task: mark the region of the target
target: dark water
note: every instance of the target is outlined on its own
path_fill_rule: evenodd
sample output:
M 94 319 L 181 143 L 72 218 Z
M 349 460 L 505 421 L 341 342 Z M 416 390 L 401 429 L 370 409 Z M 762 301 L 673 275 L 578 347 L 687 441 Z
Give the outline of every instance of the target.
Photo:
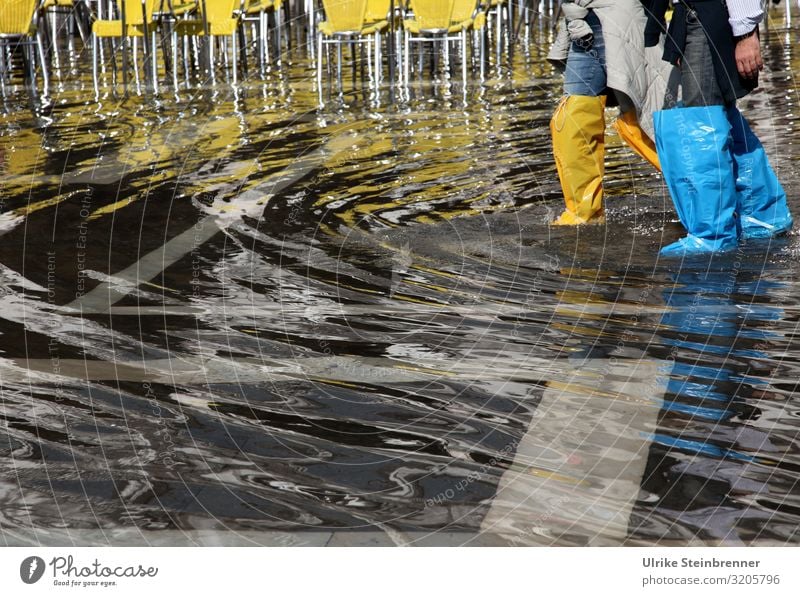
M 184 542 L 205 532 L 205 543 L 223 543 L 231 536 L 262 544 L 347 533 L 350 539 L 405 543 L 438 538 L 453 544 L 792 544 L 800 542 L 800 400 L 798 396 L 799 236 L 749 246 L 707 262 L 659 262 L 657 249 L 682 234 L 660 178 L 608 134 L 606 225 L 566 229 L 547 225 L 562 207 L 547 126 L 561 86 L 541 58 L 548 34 L 538 31 L 531 47 L 520 46 L 508 64 L 464 96 L 456 83 L 416 84 L 408 98 L 369 97 L 346 77 L 346 94 L 317 109 L 312 69 L 299 48 L 281 70 L 231 86 L 115 96 L 105 90 L 95 99 L 85 54 L 60 74 L 50 101 L 31 100 L 19 86 L 4 98 L 0 142 L 2 225 L 0 319 L 0 534 L 6 544 L 66 542 L 80 544 Z M 787 190 L 794 213 L 799 213 L 796 31 L 769 34 L 762 89 L 742 102 Z

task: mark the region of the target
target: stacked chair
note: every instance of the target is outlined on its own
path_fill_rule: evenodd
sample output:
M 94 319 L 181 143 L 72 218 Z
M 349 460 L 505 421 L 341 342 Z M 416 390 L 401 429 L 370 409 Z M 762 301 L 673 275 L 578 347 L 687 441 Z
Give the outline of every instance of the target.
M 36 86 L 37 59 L 44 83 L 44 94 L 47 95 L 49 88 L 49 78 L 38 18 L 39 14 L 38 10 L 40 0 L 3 0 L 0 4 L 0 85 L 5 95 L 6 85 L 10 78 L 13 54 L 16 49 L 21 49 L 27 67 L 26 72 L 26 80 L 34 90 Z
M 259 62 L 262 74 L 265 70 L 265 66 L 270 60 L 269 48 L 270 44 L 269 25 L 269 15 L 274 14 L 276 25 L 276 39 L 275 54 L 276 58 L 280 63 L 280 52 L 282 37 L 282 10 L 283 0 L 243 0 L 240 11 L 243 29 L 246 33 L 247 24 L 257 25 L 256 42 L 255 46 L 258 52 Z
M 496 61 L 499 65 L 501 59 L 503 40 L 503 33 L 504 27 L 508 34 L 510 34 L 511 16 L 512 9 L 509 0 L 483 0 L 481 6 L 482 10 L 486 13 L 489 24 L 489 29 L 494 24 L 495 34 L 496 56 Z
M 371 82 L 377 83 L 377 78 L 373 73 L 373 63 L 376 72 L 382 67 L 379 61 L 380 55 L 380 35 L 388 26 L 388 22 L 384 20 L 375 21 L 367 19 L 367 10 L 368 0 L 322 0 L 324 6 L 326 20 L 317 24 L 318 37 L 317 42 L 317 81 L 320 104 L 323 104 L 322 78 L 323 64 L 323 48 L 332 45 L 336 45 L 337 55 L 337 79 L 341 90 L 342 54 L 342 45 L 346 44 L 351 46 L 365 44 L 369 53 L 374 54 L 374 62 L 372 55 L 368 61 L 369 77 Z M 331 61 L 329 58 L 327 63 L 330 68 Z
M 0 0 L 0 78 L 5 86 L 12 67 L 11 56 L 24 56 L 27 81 L 42 75 L 45 89 L 49 87 L 48 63 L 60 73 L 58 49 L 68 46 L 73 66 L 75 55 L 74 41 L 80 32 L 85 48 L 91 47 L 93 82 L 98 94 L 102 76 L 112 71 L 112 87 L 121 82 L 126 86 L 133 75 L 138 88 L 142 70 L 150 88 L 158 92 L 160 77 L 171 77 L 174 88 L 179 86 L 178 70 L 182 64 L 187 87 L 197 73 L 214 84 L 221 68 L 233 75 L 227 79 L 237 85 L 241 67 L 247 75 L 247 57 L 257 58 L 262 76 L 271 62 L 281 63 L 282 46 L 291 51 L 292 36 L 288 24 L 293 20 L 309 29 L 309 52 L 315 66 L 320 103 L 324 95 L 323 72 L 326 66 L 331 80 L 335 75 L 342 90 L 343 52 L 352 65 L 354 78 L 359 67 L 363 76 L 367 70 L 371 87 L 377 88 L 383 80 L 387 63 L 392 80 L 407 89 L 415 67 L 421 74 L 425 51 L 444 60 L 446 66 L 460 67 L 465 90 L 469 68 L 479 63 L 481 80 L 485 71 L 487 39 L 497 40 L 498 64 L 503 41 L 512 39 L 511 17 L 519 12 L 520 24 L 529 20 L 528 13 L 555 3 L 549 0 Z M 392 61 L 386 62 L 384 49 Z
M 158 48 L 156 33 L 157 26 L 154 15 L 162 0 L 117 0 L 118 14 L 111 18 L 95 20 L 92 25 L 92 45 L 93 79 L 96 93 L 99 91 L 99 76 L 98 61 L 102 50 L 101 45 L 104 40 L 112 40 L 112 59 L 114 72 L 116 73 L 116 50 L 120 49 L 122 53 L 122 69 L 124 85 L 127 89 L 129 47 L 133 41 L 133 58 L 135 75 L 138 83 L 138 40 L 143 39 L 143 49 L 145 57 L 145 71 L 148 75 L 156 92 L 158 88 L 157 48 Z
M 46 23 L 49 30 L 50 44 L 50 54 L 53 62 L 56 67 L 59 61 L 58 46 L 58 35 L 66 30 L 69 50 L 73 52 L 73 28 L 77 28 L 84 45 L 88 45 L 88 29 L 87 25 L 89 21 L 90 9 L 85 0 L 43 0 L 41 4 L 42 24 Z
M 177 91 L 178 86 L 177 67 L 178 39 L 175 33 L 175 25 L 178 21 L 192 18 L 198 12 L 199 0 L 161 0 L 161 5 L 158 12 L 154 17 L 159 23 L 163 39 L 168 40 L 171 46 L 164 49 L 165 65 L 165 70 L 172 70 L 173 86 Z M 188 36 L 183 36 L 182 53 L 185 58 L 184 65 L 184 71 L 188 79 L 188 57 L 191 52 Z
M 408 86 L 411 57 L 411 43 L 440 43 L 445 49 L 445 57 L 449 62 L 449 42 L 454 41 L 461 42 L 462 78 L 466 90 L 467 72 L 467 31 L 479 31 L 485 26 L 486 20 L 485 14 L 474 0 L 409 0 L 409 6 L 413 15 L 403 21 L 404 41 L 404 83 Z M 481 48 L 479 59 L 481 67 L 481 79 L 484 75 L 483 44 L 483 35 L 480 39 Z
M 175 24 L 173 32 L 173 68 L 176 68 L 177 56 L 178 38 L 186 36 L 204 39 L 207 52 L 208 67 L 212 84 L 216 83 L 216 76 L 215 49 L 216 41 L 221 39 L 223 50 L 222 56 L 224 64 L 232 66 L 233 84 L 238 82 L 237 67 L 240 56 L 237 41 L 242 15 L 242 0 L 199 0 L 196 11 L 189 18 L 178 20 Z M 227 40 L 230 40 L 232 57 L 228 58 Z

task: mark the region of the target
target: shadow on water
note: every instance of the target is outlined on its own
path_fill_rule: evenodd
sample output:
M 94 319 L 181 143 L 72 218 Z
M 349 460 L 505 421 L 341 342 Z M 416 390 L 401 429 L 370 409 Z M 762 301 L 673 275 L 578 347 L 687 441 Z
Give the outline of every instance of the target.
M 763 544 L 799 542 L 800 412 L 797 395 L 798 240 L 795 235 L 700 263 L 658 261 L 657 249 L 681 233 L 661 181 L 608 134 L 608 224 L 574 229 L 549 227 L 561 200 L 546 127 L 560 89 L 537 51 L 517 53 L 511 70 L 470 91 L 466 106 L 456 87 L 418 85 L 408 100 L 377 107 L 350 93 L 319 111 L 307 64 L 298 61 L 272 80 L 160 96 L 90 99 L 91 79 L 62 85 L 47 104 L 30 107 L 23 92 L 6 98 L 0 132 L 1 286 L 0 530 L 6 544 L 225 543 L 336 544 L 336 540 L 468 544 Z M 791 46 L 774 42 L 764 88 L 745 103 L 798 211 L 792 66 L 799 59 Z

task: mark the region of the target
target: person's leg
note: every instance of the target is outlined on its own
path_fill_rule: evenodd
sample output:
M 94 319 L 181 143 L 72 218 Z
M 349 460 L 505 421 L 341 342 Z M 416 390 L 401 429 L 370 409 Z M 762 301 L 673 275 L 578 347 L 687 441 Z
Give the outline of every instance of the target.
M 568 95 L 562 99 L 550 123 L 553 145 L 553 152 L 564 196 L 566 209 L 555 221 L 554 225 L 573 225 L 586 223 L 592 220 L 599 221 L 603 214 L 602 195 L 603 191 L 602 182 L 604 171 L 605 96 Z
M 769 238 L 785 232 L 792 228 L 793 221 L 787 205 L 786 194 L 770 164 L 764 148 L 755 134 L 751 130 L 747 121 L 735 106 L 730 106 L 726 112 L 732 128 L 733 151 L 737 197 L 737 209 L 739 216 L 742 239 Z
M 614 123 L 615 128 L 620 136 L 635 153 L 659 170 L 661 169 L 656 148 L 654 143 L 640 127 L 635 110 L 631 109 L 621 113 Z
M 787 205 L 785 193 L 771 167 L 762 145 L 742 115 L 734 105 L 728 105 L 725 110 L 731 128 L 732 142 L 730 146 L 733 160 L 736 200 L 736 211 L 739 217 L 740 236 L 745 239 L 774 237 L 791 229 L 793 222 Z M 695 23 L 689 22 L 690 30 L 686 51 L 686 67 L 682 69 L 682 77 L 684 103 L 687 107 L 700 106 L 723 105 L 723 98 L 716 81 L 709 44 L 695 18 Z
M 683 106 L 654 113 L 657 151 L 663 174 L 681 222 L 688 232 L 687 236 L 661 249 L 661 256 L 677 257 L 727 250 L 736 247 L 738 236 L 735 214 L 737 200 L 735 183 L 732 138 L 722 95 L 716 80 L 710 47 L 702 26 L 691 10 L 687 16 L 687 41 L 681 61 Z
M 702 25 L 698 20 L 696 14 L 690 10 L 687 14 L 687 35 L 686 44 L 680 65 L 681 73 L 682 101 L 684 107 L 723 105 L 724 101 L 722 93 L 717 82 L 716 75 L 713 63 L 712 51 Z
M 663 174 L 677 213 L 688 234 L 676 242 L 661 249 L 661 256 L 676 257 L 727 250 L 736 247 L 738 234 L 735 217 L 736 195 L 730 129 L 724 106 L 715 105 L 664 110 L 654 113 L 657 150 Z
M 584 42 L 573 42 L 568 53 L 564 87 L 565 96 L 560 102 L 550 123 L 554 155 L 565 201 L 566 209 L 554 223 L 558 225 L 572 225 L 602 218 L 602 180 L 604 172 L 605 91 L 606 87 L 605 50 L 599 19 L 591 10 L 586 18 L 593 31 L 593 40 Z

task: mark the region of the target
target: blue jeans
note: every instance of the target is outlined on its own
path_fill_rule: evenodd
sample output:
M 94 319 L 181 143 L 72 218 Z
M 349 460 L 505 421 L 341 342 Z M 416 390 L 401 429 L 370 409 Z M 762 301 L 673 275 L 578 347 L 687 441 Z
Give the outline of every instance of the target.
M 565 72 L 564 93 L 568 95 L 599 96 L 605 92 L 607 85 L 605 47 L 600 20 L 591 9 L 585 19 L 593 31 L 593 43 L 587 48 L 579 41 L 573 41 L 569 48 Z

